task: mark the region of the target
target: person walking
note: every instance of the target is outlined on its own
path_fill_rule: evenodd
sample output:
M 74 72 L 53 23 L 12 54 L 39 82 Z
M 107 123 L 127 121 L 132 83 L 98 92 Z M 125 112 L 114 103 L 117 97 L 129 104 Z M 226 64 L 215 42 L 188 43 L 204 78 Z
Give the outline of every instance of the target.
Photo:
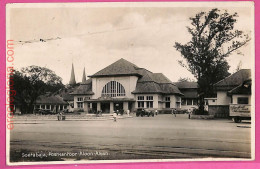
M 117 120 L 117 114 L 114 110 L 113 117 L 115 123 Z
M 172 109 L 172 116 L 173 114 L 176 118 L 176 110 L 174 109 Z

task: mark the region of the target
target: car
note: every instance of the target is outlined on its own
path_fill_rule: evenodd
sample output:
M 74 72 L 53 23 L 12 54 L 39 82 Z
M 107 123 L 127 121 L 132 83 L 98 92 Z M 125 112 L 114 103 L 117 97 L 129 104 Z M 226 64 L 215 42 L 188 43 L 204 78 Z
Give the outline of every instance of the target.
M 41 109 L 39 112 L 39 114 L 44 115 L 54 114 L 52 111 L 44 109 Z
M 154 117 L 154 112 L 150 110 L 142 108 L 138 108 L 136 112 L 136 116 L 139 117 L 139 116 L 143 117 L 144 116 L 149 116 L 147 117 L 151 116 Z

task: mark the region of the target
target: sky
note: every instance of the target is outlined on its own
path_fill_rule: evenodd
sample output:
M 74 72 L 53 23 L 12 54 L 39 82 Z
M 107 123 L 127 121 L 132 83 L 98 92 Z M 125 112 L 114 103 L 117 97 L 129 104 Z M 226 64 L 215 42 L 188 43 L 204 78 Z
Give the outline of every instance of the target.
M 16 43 L 14 47 L 15 55 L 15 60 L 14 65 L 16 69 L 32 65 L 47 67 L 52 70 L 63 79 L 63 83 L 67 84 L 70 78 L 72 62 L 74 64 L 76 81 L 81 82 L 84 66 L 86 71 L 87 76 L 93 74 L 121 58 L 123 58 L 135 64 L 139 67 L 145 68 L 155 73 L 162 73 L 175 83 L 180 77 L 194 79 L 192 74 L 178 64 L 178 60 L 182 60 L 180 53 L 173 47 L 176 41 L 183 44 L 189 41 L 191 37 L 188 33 L 186 27 L 190 25 L 189 18 L 202 11 L 206 12 L 213 8 L 211 6 L 205 7 L 206 3 L 182 7 L 182 5 L 177 6 L 173 3 L 169 5 L 148 6 L 144 3 L 137 6 L 131 5 L 124 5 L 119 7 L 116 5 L 108 5 L 104 6 L 98 4 L 77 6 L 60 4 L 52 7 L 35 5 L 25 6 L 21 5 L 17 7 L 10 6 L 7 21 L 8 39 L 13 39 Z M 237 12 L 239 16 L 235 28 L 247 32 L 253 32 L 253 25 L 251 12 L 251 8 L 245 5 L 239 6 L 234 5 L 228 6 L 222 4 L 217 7 L 222 10 L 226 10 L 231 13 Z M 254 54 L 252 51 L 254 42 L 251 39 L 250 43 L 240 49 L 241 54 L 234 53 L 227 59 L 231 67 L 229 72 L 233 73 L 241 60 L 243 68 L 252 68 L 252 64 L 254 60 Z M 43 43 L 40 39 L 44 39 Z

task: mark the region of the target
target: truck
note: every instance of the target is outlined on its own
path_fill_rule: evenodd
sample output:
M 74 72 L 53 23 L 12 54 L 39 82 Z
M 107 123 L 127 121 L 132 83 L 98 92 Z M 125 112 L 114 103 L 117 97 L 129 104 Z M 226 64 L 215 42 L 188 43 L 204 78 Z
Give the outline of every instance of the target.
M 251 120 L 251 105 L 245 104 L 230 104 L 229 109 L 229 116 L 232 117 L 232 118 L 235 123 L 239 123 L 243 120 Z

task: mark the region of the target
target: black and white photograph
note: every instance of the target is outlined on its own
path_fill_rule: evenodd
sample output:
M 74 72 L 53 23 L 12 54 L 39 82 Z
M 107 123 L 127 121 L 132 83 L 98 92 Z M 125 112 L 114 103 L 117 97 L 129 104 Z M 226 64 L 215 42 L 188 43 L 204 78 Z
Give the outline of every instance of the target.
M 7 88 L 7 144 L 7 165 L 15 165 L 97 163 L 203 161 L 251 161 L 255 159 L 255 85 L 254 2 L 240 2 L 103 2 L 81 3 L 19 3 L 7 4 L 6 9 L 7 46 L 6 79 L 10 84 Z

